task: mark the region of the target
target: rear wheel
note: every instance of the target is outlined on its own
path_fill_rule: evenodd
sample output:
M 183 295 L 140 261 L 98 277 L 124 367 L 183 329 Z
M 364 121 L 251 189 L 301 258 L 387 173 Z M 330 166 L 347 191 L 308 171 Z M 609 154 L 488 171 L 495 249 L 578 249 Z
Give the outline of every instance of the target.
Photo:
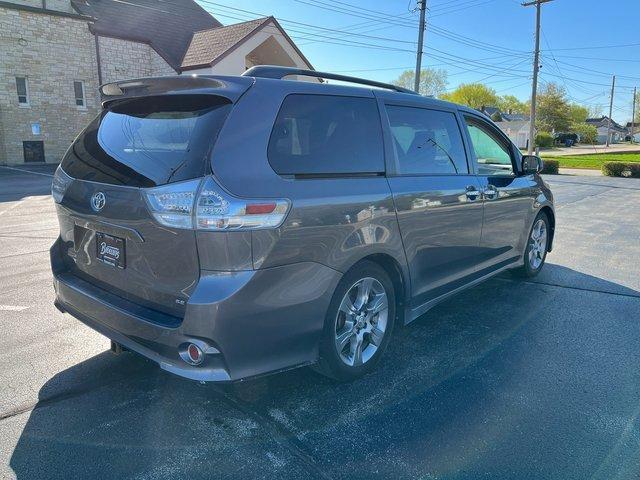
M 323 374 L 342 381 L 355 379 L 372 370 L 387 346 L 394 325 L 395 315 L 395 294 L 392 281 L 384 269 L 375 263 L 366 261 L 359 264 L 345 274 L 335 291 L 326 316 L 320 347 L 320 357 L 318 369 Z
M 529 236 L 523 260 L 523 265 L 515 271 L 516 275 L 526 278 L 530 278 L 535 276 L 539 273 L 543 266 L 545 261 L 548 248 L 549 234 L 550 229 L 548 217 L 545 213 L 541 212 L 537 216 L 533 223 Z

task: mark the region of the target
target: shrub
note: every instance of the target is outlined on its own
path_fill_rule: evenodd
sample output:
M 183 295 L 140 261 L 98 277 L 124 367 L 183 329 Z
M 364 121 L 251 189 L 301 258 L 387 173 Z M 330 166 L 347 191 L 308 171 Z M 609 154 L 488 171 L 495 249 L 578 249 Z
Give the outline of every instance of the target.
M 610 161 L 608 162 L 604 162 L 601 169 L 602 173 L 607 176 L 618 177 L 625 177 L 640 178 L 640 163 L 636 162 L 626 162 Z
M 546 132 L 539 132 L 535 137 L 535 146 L 543 148 L 548 147 L 552 147 L 554 143 L 554 139 L 552 135 L 550 133 Z
M 597 128 L 591 125 L 584 123 L 576 123 L 571 126 L 571 131 L 577 133 L 580 137 L 580 143 L 587 144 L 595 144 L 597 139 Z
M 543 160 L 543 168 L 541 172 L 541 173 L 548 174 L 558 174 L 559 170 L 559 161 L 557 160 Z

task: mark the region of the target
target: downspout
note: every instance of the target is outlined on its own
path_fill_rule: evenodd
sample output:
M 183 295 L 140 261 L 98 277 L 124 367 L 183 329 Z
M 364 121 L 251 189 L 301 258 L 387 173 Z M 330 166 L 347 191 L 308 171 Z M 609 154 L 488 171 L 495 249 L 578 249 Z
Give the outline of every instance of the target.
M 103 80 L 102 81 L 101 61 L 99 43 L 99 41 L 98 36 L 96 32 L 94 32 L 95 44 L 96 54 L 97 66 L 98 84 L 102 86 Z

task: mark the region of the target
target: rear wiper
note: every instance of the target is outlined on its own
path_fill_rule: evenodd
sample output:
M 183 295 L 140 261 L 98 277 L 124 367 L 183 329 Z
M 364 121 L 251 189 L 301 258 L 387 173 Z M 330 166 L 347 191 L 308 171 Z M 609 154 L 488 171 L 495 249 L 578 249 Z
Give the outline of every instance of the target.
M 190 150 L 186 150 L 184 156 L 183 160 L 174 168 L 171 169 L 171 172 L 166 182 L 168 184 L 177 171 L 185 165 L 187 161 L 187 155 L 189 151 Z

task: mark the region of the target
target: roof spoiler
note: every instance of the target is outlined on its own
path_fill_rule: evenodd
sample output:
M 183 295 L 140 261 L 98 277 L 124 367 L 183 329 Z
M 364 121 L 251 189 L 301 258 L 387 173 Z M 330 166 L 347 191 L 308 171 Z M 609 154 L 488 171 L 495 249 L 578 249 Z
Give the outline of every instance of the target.
M 204 94 L 209 94 L 222 96 L 234 102 L 253 84 L 252 80 L 239 77 L 186 75 L 178 76 L 154 77 L 126 80 L 103 84 L 99 88 L 103 108 L 112 102 L 125 99 L 159 95 Z
M 391 90 L 402 93 L 417 94 L 416 92 L 405 88 L 394 85 L 376 81 L 343 75 L 291 67 L 286 67 L 267 65 L 255 66 L 245 71 L 242 76 L 277 79 L 281 79 L 287 76 L 294 75 L 325 79 L 329 79 L 370 86 Z

